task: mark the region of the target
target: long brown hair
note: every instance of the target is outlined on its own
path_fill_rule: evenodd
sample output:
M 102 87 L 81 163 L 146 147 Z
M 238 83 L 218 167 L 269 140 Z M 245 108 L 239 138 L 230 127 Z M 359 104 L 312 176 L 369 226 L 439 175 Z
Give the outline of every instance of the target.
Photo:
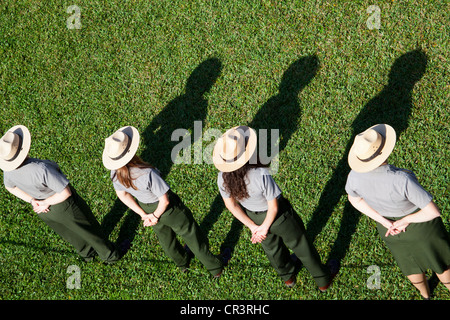
M 248 162 L 243 166 L 235 171 L 229 172 L 222 172 L 222 177 L 224 181 L 223 186 L 226 192 L 233 198 L 238 201 L 249 197 L 248 193 L 247 188 L 246 176 L 249 170 L 253 168 L 264 167 L 269 167 L 260 163 L 259 158 L 256 164 L 251 164 Z
M 136 190 L 138 190 L 137 189 L 133 182 L 133 178 L 131 177 L 130 168 L 134 167 L 143 169 L 148 168 L 155 168 L 148 163 L 142 160 L 139 156 L 135 155 L 130 161 L 129 163 L 122 167 L 116 170 L 114 176 L 113 174 L 112 180 L 113 180 L 117 179 L 121 184 L 127 188 L 133 187 L 132 188 Z

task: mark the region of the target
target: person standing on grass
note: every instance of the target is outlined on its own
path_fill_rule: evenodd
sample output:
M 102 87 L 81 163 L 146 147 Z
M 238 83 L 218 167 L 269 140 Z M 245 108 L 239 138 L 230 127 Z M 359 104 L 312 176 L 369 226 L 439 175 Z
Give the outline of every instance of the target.
M 208 240 L 200 229 L 191 212 L 176 194 L 170 190 L 169 185 L 162 179 L 158 170 L 142 160 L 136 153 L 139 145 L 140 135 L 135 127 L 127 126 L 119 129 L 106 139 L 103 154 L 103 165 L 110 170 L 113 186 L 119 199 L 142 218 L 144 226 L 152 226 L 165 252 L 184 273 L 187 269 L 189 264 L 189 255 L 177 239 L 177 235 L 181 236 L 185 241 L 189 249 L 215 278 L 220 277 L 223 267 L 222 262 L 210 252 Z
M 254 129 L 246 126 L 239 126 L 226 131 L 222 137 L 218 139 L 213 152 L 213 163 L 219 171 L 217 183 L 222 197 L 226 207 L 233 215 L 237 219 L 250 229 L 252 243 L 260 243 L 275 270 L 288 287 L 293 287 L 296 282 L 295 265 L 290 256 L 289 248 L 293 251 L 310 273 L 321 291 L 325 292 L 331 284 L 333 278 L 337 272 L 337 265 L 332 266 L 336 269 L 331 271 L 321 263 L 319 255 L 316 249 L 307 239 L 303 222 L 296 213 L 288 200 L 283 197 L 280 189 L 266 168 L 256 162 L 257 137 Z
M 388 247 L 401 270 L 418 290 L 424 299 L 430 299 L 430 289 L 425 274 L 426 270 L 430 269 L 435 272 L 442 283 L 450 290 L 450 240 L 437 207 L 433 201 L 433 197 L 420 185 L 414 173 L 408 170 L 398 168 L 387 163 L 387 159 L 393 150 L 396 142 L 396 132 L 392 127 L 386 124 L 378 124 L 357 135 L 348 155 L 348 162 L 351 168 L 345 188 L 350 202 L 356 209 L 375 221 L 380 235 Z
M 4 173 L 4 184 L 7 190 L 17 197 L 31 204 L 33 209 L 48 226 L 68 242 L 74 246 L 80 256 L 87 262 L 92 261 L 97 254 L 106 264 L 112 264 L 119 260 L 121 256 L 119 252 L 102 234 L 100 225 L 90 209 L 84 201 L 77 193 L 57 164 L 52 161 L 35 159 L 28 156 L 31 144 L 31 136 L 29 130 L 24 126 L 18 125 L 7 131 L 0 141 L 0 167 Z

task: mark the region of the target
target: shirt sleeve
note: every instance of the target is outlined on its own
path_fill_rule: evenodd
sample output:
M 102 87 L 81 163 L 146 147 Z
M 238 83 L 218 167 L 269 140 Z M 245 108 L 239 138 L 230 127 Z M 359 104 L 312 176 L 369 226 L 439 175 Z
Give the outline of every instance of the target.
M 270 201 L 276 198 L 281 194 L 281 190 L 274 180 L 272 176 L 265 170 L 264 169 L 261 173 L 262 181 L 262 188 L 263 196 L 267 199 L 265 200 Z
M 5 187 L 12 188 L 16 187 L 16 186 L 13 181 L 9 179 L 6 172 L 4 172 L 4 183 Z
M 226 192 L 226 191 L 223 185 L 224 181 L 223 179 L 222 172 L 219 172 L 217 180 L 217 184 L 219 189 L 220 195 L 221 193 L 222 198 L 230 198 L 230 194 Z
M 405 186 L 405 196 L 410 202 L 414 204 L 418 207 L 422 209 L 432 201 L 433 196 L 429 193 L 421 186 L 416 177 L 413 173 L 409 173 L 411 174 L 406 175 Z
M 168 192 L 170 188 L 168 184 L 161 177 L 155 170 L 150 170 L 149 177 L 149 189 L 155 196 L 159 198 Z
M 348 175 L 345 187 L 345 189 L 348 195 L 350 195 L 352 197 L 360 197 L 360 195 L 354 190 L 352 180 L 352 178 L 351 171 Z
M 113 184 L 113 188 L 117 191 L 125 191 L 126 189 L 118 180 L 116 176 L 116 171 L 111 169 L 110 178 Z
M 61 171 L 57 168 L 51 165 L 46 165 L 44 170 L 43 173 L 43 184 L 50 189 L 58 193 L 62 192 L 68 185 L 69 181 Z

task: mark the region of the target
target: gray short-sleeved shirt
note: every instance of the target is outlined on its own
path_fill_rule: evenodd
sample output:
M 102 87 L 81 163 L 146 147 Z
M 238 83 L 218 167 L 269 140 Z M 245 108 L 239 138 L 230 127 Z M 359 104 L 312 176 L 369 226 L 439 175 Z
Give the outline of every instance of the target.
M 419 183 L 413 172 L 395 167 L 391 165 L 383 165 L 367 173 L 359 173 L 352 170 L 348 176 L 345 189 L 350 196 L 363 198 L 373 209 L 383 216 L 388 217 L 402 217 L 423 208 L 431 202 L 433 198 Z
M 239 200 L 239 202 L 242 206 L 251 211 L 264 211 L 268 210 L 268 201 L 278 198 L 281 194 L 281 190 L 275 182 L 269 172 L 266 168 L 253 168 L 248 171 L 246 176 L 247 184 L 247 190 L 249 197 L 245 199 Z M 222 176 L 222 172 L 219 172 L 217 182 L 221 196 L 224 198 L 230 198 L 230 195 L 225 190 L 223 183 L 224 181 Z
M 59 167 L 55 162 L 47 160 L 42 160 L 33 158 L 29 158 L 24 161 L 23 165 L 16 169 L 11 171 L 4 172 L 4 186 L 11 188 L 17 187 L 34 198 L 42 200 L 62 191 L 68 186 L 69 181 L 61 171 Z
M 111 170 L 111 176 L 115 190 L 121 191 L 125 191 L 129 193 L 142 203 L 154 203 L 160 200 L 158 199 L 170 190 L 170 186 L 162 179 L 158 170 L 151 168 L 130 168 L 130 172 L 133 183 L 137 189 L 137 190 L 131 187 L 127 188 L 120 183 L 117 178 L 113 178 L 115 174 L 115 170 Z

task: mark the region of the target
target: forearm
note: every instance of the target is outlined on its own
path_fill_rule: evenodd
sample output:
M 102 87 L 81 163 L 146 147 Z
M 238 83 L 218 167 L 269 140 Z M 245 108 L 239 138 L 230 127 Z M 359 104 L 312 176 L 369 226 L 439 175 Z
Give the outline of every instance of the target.
M 381 224 L 386 227 L 388 227 L 392 222 L 384 217 L 368 205 L 366 201 L 362 198 L 354 197 L 348 195 L 348 199 L 355 209 L 356 209 L 373 220 Z
M 55 205 L 64 201 L 69 198 L 72 194 L 72 193 L 69 186 L 67 186 L 63 191 L 59 193 L 55 193 L 55 194 L 42 201 L 43 204 L 48 206 Z
M 250 229 L 257 227 L 257 226 L 248 216 L 237 203 L 233 204 L 226 204 L 227 209 L 233 214 L 233 216 Z
M 429 204 L 419 211 L 415 213 L 405 216 L 405 217 L 401 219 L 406 221 L 404 222 L 411 223 L 419 223 L 429 221 L 436 218 L 440 216 L 440 212 L 436 205 L 432 200 Z
M 26 202 L 31 203 L 31 202 L 34 198 L 31 196 L 27 194 L 27 193 L 16 187 L 12 188 L 6 187 L 6 188 L 8 191 L 9 192 L 20 199 Z
M 278 200 L 276 199 L 272 199 L 274 200 L 268 201 L 268 208 L 265 219 L 264 220 L 261 226 L 266 227 L 268 230 L 274 221 L 278 213 Z
M 167 192 L 166 194 L 159 198 L 158 201 L 159 199 L 158 205 L 156 209 L 153 213 L 153 217 L 154 215 L 158 220 L 161 216 L 166 210 L 170 202 L 168 197 Z
M 236 219 L 237 219 L 247 227 L 251 229 L 257 226 L 240 207 L 237 206 L 233 208 L 229 208 L 230 211 Z
M 117 192 L 118 198 L 130 209 L 137 214 L 143 218 L 148 214 L 139 206 L 139 205 L 136 201 L 131 194 L 125 192 L 121 193 Z

